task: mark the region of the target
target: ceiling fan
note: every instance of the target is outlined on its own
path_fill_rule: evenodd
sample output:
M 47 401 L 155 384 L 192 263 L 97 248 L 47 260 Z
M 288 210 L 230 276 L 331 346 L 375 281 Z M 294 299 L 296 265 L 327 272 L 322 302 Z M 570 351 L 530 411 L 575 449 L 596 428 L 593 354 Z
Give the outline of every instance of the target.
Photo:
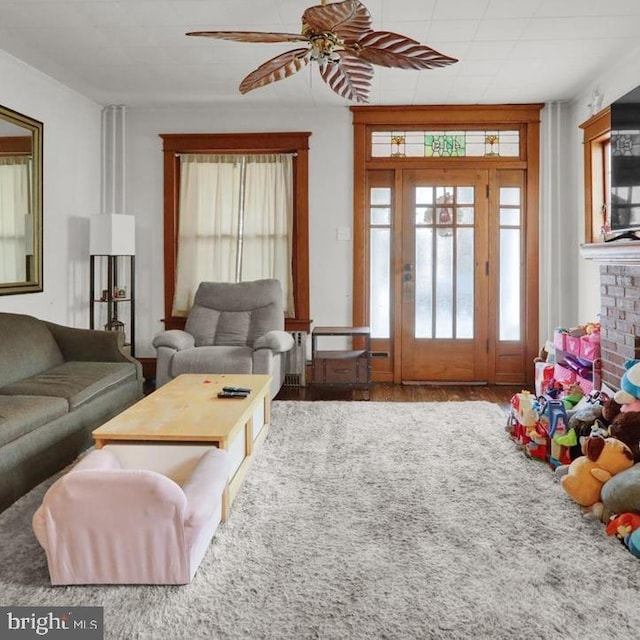
M 442 54 L 408 37 L 387 31 L 373 31 L 370 11 L 358 0 L 346 0 L 327 4 L 326 0 L 322 0 L 321 4 L 307 8 L 302 15 L 302 29 L 300 34 L 265 32 L 233 31 L 208 31 L 188 32 L 187 36 L 201 36 L 242 42 L 263 43 L 294 42 L 306 42 L 306 47 L 293 49 L 268 60 L 244 78 L 239 86 L 240 92 L 244 93 L 291 76 L 314 60 L 318 63 L 321 77 L 335 93 L 349 100 L 368 103 L 370 86 L 374 65 L 396 68 L 421 70 L 453 64 L 458 60 Z

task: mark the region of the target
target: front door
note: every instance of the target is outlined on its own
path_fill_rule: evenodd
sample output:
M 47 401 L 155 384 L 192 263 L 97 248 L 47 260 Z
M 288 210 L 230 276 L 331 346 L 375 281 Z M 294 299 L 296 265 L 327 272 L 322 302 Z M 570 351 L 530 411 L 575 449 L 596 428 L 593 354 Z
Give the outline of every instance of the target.
M 539 105 L 388 107 L 354 107 L 354 268 L 353 323 L 370 326 L 373 381 L 400 383 L 429 382 L 508 384 L 533 384 L 533 358 L 539 352 L 538 307 Z
M 401 305 L 401 377 L 403 382 L 431 381 L 486 382 L 489 342 L 489 298 L 491 270 L 489 266 L 488 174 L 486 170 L 460 169 L 429 170 L 406 170 L 402 172 L 401 240 L 401 285 L 397 302 Z

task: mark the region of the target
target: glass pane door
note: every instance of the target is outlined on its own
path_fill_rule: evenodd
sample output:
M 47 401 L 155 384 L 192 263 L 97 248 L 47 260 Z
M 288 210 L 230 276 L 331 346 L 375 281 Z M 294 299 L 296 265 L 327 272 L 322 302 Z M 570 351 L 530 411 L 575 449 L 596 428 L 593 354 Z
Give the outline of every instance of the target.
M 474 338 L 474 249 L 475 189 L 473 185 L 461 186 L 445 186 L 415 187 L 415 321 L 414 334 L 416 338 Z
M 402 328 L 402 376 L 405 381 L 437 380 L 482 380 L 485 370 L 478 356 L 478 344 L 486 344 L 486 276 L 484 267 L 487 248 L 487 232 L 486 171 L 404 171 L 403 183 Z

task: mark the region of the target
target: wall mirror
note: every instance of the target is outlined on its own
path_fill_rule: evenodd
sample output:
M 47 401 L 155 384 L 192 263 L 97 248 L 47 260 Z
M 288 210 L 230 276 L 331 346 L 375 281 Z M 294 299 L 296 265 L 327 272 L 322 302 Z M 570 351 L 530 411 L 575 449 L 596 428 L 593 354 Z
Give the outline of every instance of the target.
M 42 149 L 43 123 L 0 105 L 0 295 L 16 294 L 42 291 Z

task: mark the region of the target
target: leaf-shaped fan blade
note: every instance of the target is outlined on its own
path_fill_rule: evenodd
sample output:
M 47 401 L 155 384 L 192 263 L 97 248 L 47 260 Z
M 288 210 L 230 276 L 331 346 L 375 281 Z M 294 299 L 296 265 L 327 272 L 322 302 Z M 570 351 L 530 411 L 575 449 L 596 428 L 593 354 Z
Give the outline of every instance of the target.
M 307 41 L 306 37 L 300 34 L 281 33 L 271 32 L 228 31 L 200 31 L 186 33 L 187 36 L 200 36 L 241 42 L 264 43 L 289 42 Z
M 244 78 L 240 85 L 239 89 L 242 94 L 255 89 L 291 76 L 308 64 L 311 58 L 311 50 L 304 48 L 298 48 L 277 56 L 267 61 Z
M 346 51 L 337 51 L 340 61 L 326 64 L 320 71 L 323 79 L 335 93 L 347 99 L 359 102 L 368 102 L 370 83 L 373 76 L 373 69 L 371 65 Z
M 304 25 L 308 25 L 312 32 L 319 33 L 329 31 L 334 33 L 346 43 L 354 42 L 371 29 L 371 17 L 367 8 L 357 0 L 345 0 L 341 2 L 332 3 L 325 5 L 319 5 L 308 8 L 303 14 L 302 21 Z
M 392 68 L 413 69 L 427 69 L 449 65 L 459 60 L 442 54 L 431 48 L 405 36 L 385 31 L 371 31 L 360 38 L 353 46 L 352 51 L 360 58 L 373 64 Z

